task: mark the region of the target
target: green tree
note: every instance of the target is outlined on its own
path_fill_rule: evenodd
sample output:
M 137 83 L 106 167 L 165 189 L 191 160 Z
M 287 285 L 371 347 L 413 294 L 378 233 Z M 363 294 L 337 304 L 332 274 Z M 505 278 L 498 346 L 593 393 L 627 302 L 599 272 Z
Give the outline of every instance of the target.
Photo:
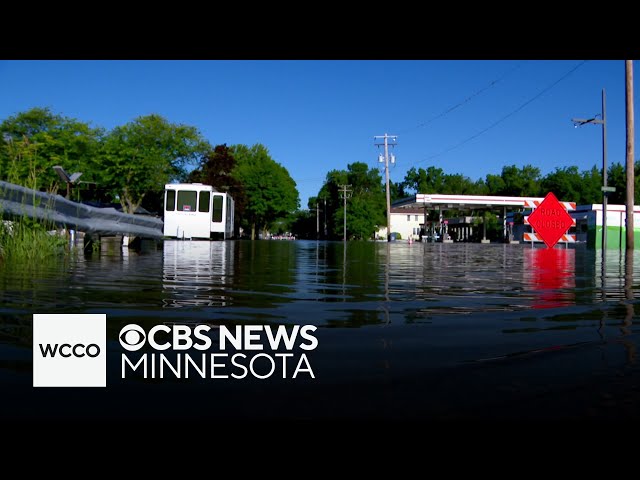
M 104 177 L 111 187 L 111 193 L 119 200 L 125 212 L 134 213 L 148 193 L 161 192 L 165 184 L 171 181 L 185 179 L 187 169 L 212 148 L 195 127 L 171 123 L 159 115 L 154 114 L 139 117 L 124 125 L 114 128 L 107 136 L 104 143 Z
M 602 202 L 602 193 L 601 189 L 602 183 L 602 171 L 595 166 L 594 166 L 589 170 L 582 172 L 582 176 L 580 188 L 580 198 L 577 200 L 578 204 L 594 204 Z
M 541 174 L 539 168 L 530 165 L 526 165 L 519 169 L 514 165 L 503 167 L 501 175 L 504 185 L 503 189 L 494 194 L 510 196 L 538 196 L 540 193 L 540 180 Z
M 489 189 L 487 185 L 484 180 L 480 178 L 474 182 L 474 185 L 473 190 L 475 195 L 489 195 Z
M 352 198 L 348 201 L 347 216 L 347 223 L 349 236 L 358 239 L 370 238 L 381 225 L 386 222 L 386 189 L 383 185 L 380 173 L 377 168 L 369 169 L 367 164 L 363 162 L 357 162 L 347 165 L 347 182 L 352 185 Z
M 440 168 L 430 166 L 426 169 L 413 167 L 406 172 L 404 180 L 401 185 L 408 191 L 423 194 L 457 194 L 476 195 L 485 194 L 487 189 L 484 183 L 481 179 L 475 182 L 468 177 L 461 174 L 447 174 Z
M 237 163 L 232 151 L 226 144 L 215 146 L 213 150 L 206 153 L 202 158 L 199 166 L 190 173 L 187 178 L 188 182 L 202 183 L 206 185 L 211 185 L 221 192 L 227 192 L 232 196 L 234 200 L 236 224 L 236 229 L 239 228 L 247 202 L 246 193 L 243 186 L 233 173 Z
M 344 226 L 344 200 L 341 195 L 341 185 L 350 185 L 350 196 L 347 201 L 347 238 L 363 239 L 370 238 L 380 226 L 386 225 L 386 194 L 379 171 L 375 168 L 370 169 L 366 163 L 356 162 L 347 166 L 347 170 L 333 170 L 328 173 L 324 184 L 319 193 L 317 198 L 327 199 L 327 224 L 332 238 L 342 238 Z
M 432 193 L 434 194 L 443 193 L 445 184 L 444 173 L 442 169 L 431 166 L 429 166 L 426 170 L 422 168 L 417 169 L 413 167 L 406 172 L 404 182 L 405 189 L 408 190 L 423 194 Z
M 304 210 L 298 210 L 294 215 L 294 219 L 291 225 L 291 232 L 294 233 L 297 237 L 305 239 L 316 239 L 316 233 L 317 223 L 315 210 L 306 209 Z M 322 236 L 322 224 L 320 227 L 320 236 Z
M 326 201 L 326 212 L 327 234 L 329 238 L 342 238 L 343 230 L 343 200 L 340 194 L 340 185 L 348 185 L 348 173 L 344 170 L 332 170 L 327 173 L 325 181 L 318 194 L 317 198 Z
M 443 177 L 443 182 L 442 191 L 436 193 L 449 194 L 453 194 L 470 195 L 481 194 L 478 188 L 478 185 L 469 178 L 461 174 L 445 174 Z
M 242 185 L 246 194 L 247 200 L 244 214 L 244 218 L 251 229 L 251 240 L 255 239 L 257 228 L 261 228 L 264 232 L 269 228 L 270 224 L 280 217 L 293 213 L 299 207 L 299 195 L 295 182 L 284 167 L 272 159 L 266 147 L 261 144 L 255 144 L 250 148 L 245 145 L 233 145 L 231 150 L 237 162 L 232 174 Z
M 409 195 L 405 191 L 404 182 L 399 182 L 397 183 L 390 180 L 390 196 L 391 202 L 408 197 Z
M 581 204 L 581 193 L 583 180 L 583 176 L 579 173 L 577 165 L 568 167 L 557 167 L 554 172 L 547 174 L 541 181 L 541 194 L 545 194 L 550 191 L 554 193 L 557 198 L 562 201 L 575 201 Z
M 610 165 L 608 169 L 608 181 L 606 185 L 615 187 L 615 192 L 608 193 L 608 203 L 615 204 L 620 204 L 624 205 L 626 202 L 626 167 L 619 163 L 615 162 Z M 603 199 L 601 199 L 596 203 L 601 203 Z
M 608 170 L 608 186 L 612 186 L 616 188 L 615 192 L 609 194 L 608 198 L 608 202 L 612 204 L 626 204 L 626 166 L 619 163 L 613 163 Z M 636 161 L 634 167 L 634 204 L 640 204 L 640 161 Z M 602 203 L 602 193 L 600 189 L 602 185 L 602 178 L 600 174 L 597 196 L 593 196 L 597 199 L 592 203 Z
M 5 119 L 0 126 L 0 179 L 37 189 L 45 189 L 56 192 L 60 186 L 66 191 L 66 185 L 62 185 L 60 180 L 52 167 L 60 164 L 68 173 L 81 172 L 83 181 L 104 182 L 102 171 L 102 160 L 100 152 L 104 129 L 94 128 L 86 123 L 54 113 L 49 108 L 34 108 Z
M 505 189 L 505 183 L 501 175 L 487 174 L 485 182 L 487 189 L 489 195 L 500 195 Z

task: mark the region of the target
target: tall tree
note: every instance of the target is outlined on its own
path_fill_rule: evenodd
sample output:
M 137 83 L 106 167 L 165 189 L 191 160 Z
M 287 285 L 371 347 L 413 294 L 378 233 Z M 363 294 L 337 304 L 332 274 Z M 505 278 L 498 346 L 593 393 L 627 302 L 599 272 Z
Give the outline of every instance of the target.
M 624 205 L 626 200 L 626 168 L 622 164 L 615 162 L 610 165 L 608 171 L 608 185 L 615 187 L 615 192 L 609 193 L 608 198 L 608 203 L 615 204 Z M 603 202 L 601 198 L 598 202 L 599 203 Z
M 60 186 L 66 193 L 66 187 L 51 167 L 60 164 L 68 173 L 81 172 L 83 181 L 104 182 L 102 174 L 100 151 L 104 130 L 100 128 L 94 128 L 86 123 L 54 113 L 49 108 L 34 108 L 9 117 L 0 124 L 0 178 L 10 182 L 24 185 L 36 189 L 45 189 L 56 192 Z
M 586 170 L 581 174 L 580 194 L 580 198 L 575 200 L 580 204 L 596 204 L 602 202 L 602 193 L 601 189 L 602 185 L 602 171 L 595 166 L 593 166 L 590 170 Z
M 435 193 L 433 194 L 443 193 L 444 187 L 444 172 L 441 168 L 437 168 L 433 166 L 429 166 L 426 170 L 422 168 L 417 169 L 413 167 L 406 172 L 404 182 L 405 188 L 416 193 Z
M 390 194 L 391 202 L 393 202 L 400 199 L 405 198 L 409 196 L 405 191 L 405 187 L 404 182 L 394 182 L 390 180 Z
M 169 181 L 186 179 L 186 169 L 191 166 L 211 148 L 195 127 L 171 123 L 159 115 L 153 114 L 136 118 L 131 122 L 113 129 L 104 140 L 104 171 L 106 179 L 112 187 L 112 193 L 120 202 L 124 210 L 130 213 L 134 213 L 148 192 L 160 192 Z
M 233 145 L 231 150 L 237 162 L 232 174 L 243 186 L 247 199 L 244 216 L 251 230 L 251 238 L 254 239 L 258 228 L 265 231 L 269 228 L 270 224 L 280 217 L 293 213 L 299 207 L 299 195 L 295 182 L 284 167 L 271 158 L 267 148 L 261 144 L 256 144 L 249 148 L 245 145 Z
M 539 168 L 527 164 L 519 169 L 514 165 L 509 166 L 503 166 L 501 176 L 504 183 L 504 188 L 499 194 L 509 196 L 538 196 L 540 193 L 540 178 L 541 174 Z
M 501 175 L 491 174 L 487 174 L 485 182 L 487 189 L 488 195 L 500 195 L 504 191 L 505 187 L 505 183 Z
M 347 202 L 347 234 L 348 238 L 363 239 L 370 238 L 380 226 L 385 225 L 386 198 L 381 176 L 377 168 L 369 169 L 366 163 L 356 162 L 347 166 L 347 170 L 333 170 L 328 173 L 324 184 L 319 193 L 318 198 L 327 198 L 327 213 L 330 235 L 334 238 L 342 238 L 344 226 L 344 200 L 340 193 L 340 185 L 350 185 L 351 195 Z
M 233 197 L 235 208 L 236 228 L 239 227 L 247 202 L 246 192 L 241 182 L 234 176 L 233 172 L 237 165 L 237 162 L 232 151 L 225 143 L 221 145 L 216 145 L 213 150 L 206 153 L 202 158 L 199 166 L 188 175 L 187 181 L 192 182 L 198 182 L 215 187 L 218 191 L 227 192 Z
M 327 233 L 330 238 L 342 238 L 343 226 L 343 216 L 341 211 L 343 208 L 343 200 L 340 194 L 340 185 L 348 185 L 348 173 L 344 170 L 332 170 L 327 173 L 325 181 L 318 194 L 318 199 L 322 199 L 323 205 L 326 199 L 326 213 Z
M 437 193 L 450 194 L 459 194 L 468 195 L 481 194 L 482 192 L 478 190 L 478 185 L 469 178 L 461 174 L 447 174 L 443 176 L 443 191 Z
M 557 167 L 554 172 L 548 174 L 541 180 L 541 193 L 545 194 L 551 190 L 559 200 L 581 202 L 581 193 L 583 178 L 580 174 L 576 165 L 569 167 Z

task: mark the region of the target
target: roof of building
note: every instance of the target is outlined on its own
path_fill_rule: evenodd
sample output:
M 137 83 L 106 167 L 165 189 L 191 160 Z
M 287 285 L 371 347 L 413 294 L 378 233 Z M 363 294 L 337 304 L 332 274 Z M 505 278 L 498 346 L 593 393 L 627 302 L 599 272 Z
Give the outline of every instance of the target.
M 485 208 L 489 209 L 499 207 L 525 207 L 528 202 L 542 202 L 545 198 L 537 197 L 523 197 L 501 196 L 477 195 L 422 194 L 421 194 L 416 195 L 402 199 L 393 202 L 392 207 L 396 209 L 418 209 L 422 210 L 425 206 L 428 210 L 457 209 L 456 210 Z
M 391 210 L 391 214 L 419 214 L 423 215 L 424 213 L 424 208 L 422 207 L 408 207 L 404 208 L 392 207 Z

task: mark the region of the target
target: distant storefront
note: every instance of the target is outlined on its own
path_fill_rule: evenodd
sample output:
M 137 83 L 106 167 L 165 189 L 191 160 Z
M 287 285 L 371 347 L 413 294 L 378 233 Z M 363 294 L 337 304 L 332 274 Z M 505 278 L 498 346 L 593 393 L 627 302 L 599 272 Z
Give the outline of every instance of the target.
M 602 244 L 603 212 L 603 208 L 602 204 L 590 204 L 588 205 L 578 205 L 575 211 L 569 212 L 572 217 L 576 219 L 576 233 L 578 242 L 586 242 L 589 248 L 601 248 Z M 611 204 L 613 205 L 607 205 L 607 249 L 626 249 L 626 236 L 625 232 L 626 220 L 626 205 Z M 634 216 L 633 214 L 635 244 L 639 244 L 640 240 L 640 206 L 634 206 Z

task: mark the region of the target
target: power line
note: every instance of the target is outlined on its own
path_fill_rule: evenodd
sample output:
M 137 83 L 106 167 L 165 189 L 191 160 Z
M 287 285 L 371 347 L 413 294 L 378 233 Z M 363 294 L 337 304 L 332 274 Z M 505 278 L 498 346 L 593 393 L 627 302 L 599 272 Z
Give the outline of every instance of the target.
M 493 80 L 487 85 L 475 92 L 458 103 L 450 107 L 428 120 L 413 127 L 400 131 L 399 135 L 415 129 L 423 127 L 444 116 L 467 103 L 477 96 L 494 86 L 522 66 L 523 62 L 521 62 L 509 70 L 497 79 Z
M 504 121 L 512 116 L 537 99 L 554 87 L 569 76 L 589 60 L 584 60 L 571 69 L 557 80 L 546 87 L 533 97 L 522 104 L 514 110 L 493 123 L 479 132 L 448 148 L 440 152 L 430 156 L 422 160 L 415 162 L 412 166 L 432 159 L 442 155 L 462 146 L 463 145 L 480 136 Z

